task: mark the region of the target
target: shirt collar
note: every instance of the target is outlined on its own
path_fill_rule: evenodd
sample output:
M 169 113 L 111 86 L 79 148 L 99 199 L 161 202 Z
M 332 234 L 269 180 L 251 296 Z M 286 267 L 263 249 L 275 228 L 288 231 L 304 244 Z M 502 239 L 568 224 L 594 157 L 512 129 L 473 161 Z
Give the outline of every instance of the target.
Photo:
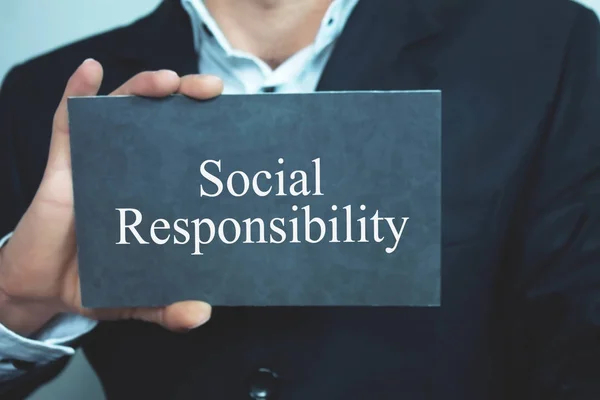
M 244 53 L 233 48 L 206 7 L 203 0 L 181 0 L 182 5 L 190 16 L 194 33 L 194 40 L 196 51 L 200 53 L 200 44 L 207 35 L 213 36 L 220 48 L 224 51 L 227 56 L 245 56 Z M 341 34 L 348 19 L 359 0 L 333 0 L 322 21 L 321 26 L 314 43 L 317 48 L 323 47 L 327 45 Z

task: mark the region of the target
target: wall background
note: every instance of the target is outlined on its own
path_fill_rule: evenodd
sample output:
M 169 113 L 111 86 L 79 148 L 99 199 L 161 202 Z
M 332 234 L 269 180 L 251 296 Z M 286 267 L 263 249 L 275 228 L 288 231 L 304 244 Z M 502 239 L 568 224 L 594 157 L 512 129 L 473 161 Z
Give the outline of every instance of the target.
M 159 4 L 160 0 L 2 0 L 0 4 L 0 82 L 11 66 L 65 44 L 127 23 L 149 12 Z M 91 400 L 104 400 L 99 383 L 82 355 L 78 354 L 58 379 L 42 388 L 30 397 L 30 400 L 82 399 Z M 600 0 L 579 0 L 584 4 L 600 13 Z
M 0 6 L 0 79 L 4 77 L 5 73 L 15 64 L 58 47 L 74 41 L 130 22 L 149 12 L 159 4 L 161 0 L 8 0 L 2 0 Z

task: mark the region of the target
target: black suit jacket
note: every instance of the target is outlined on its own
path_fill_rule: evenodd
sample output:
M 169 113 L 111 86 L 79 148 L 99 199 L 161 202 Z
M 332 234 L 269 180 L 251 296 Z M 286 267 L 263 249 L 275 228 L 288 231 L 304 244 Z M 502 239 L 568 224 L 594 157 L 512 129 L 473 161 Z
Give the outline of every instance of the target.
M 103 323 L 84 340 L 83 349 L 99 376 L 109 399 L 156 398 L 172 399 L 241 400 L 262 385 L 279 389 L 270 399 L 292 400 L 507 399 L 600 399 L 600 140 L 599 29 L 595 14 L 567 0 L 517 0 L 458 2 L 438 0 L 362 0 L 354 11 L 320 80 L 319 90 L 443 89 L 443 303 L 442 308 L 216 308 L 209 324 L 184 336 L 137 322 Z M 87 57 L 97 58 L 105 66 L 104 94 L 141 70 L 169 68 L 183 74 L 198 72 L 189 19 L 177 0 L 165 1 L 154 13 L 132 25 L 84 40 L 17 66 L 7 76 L 0 97 L 0 232 L 11 232 L 29 204 L 42 177 L 48 149 L 52 116 L 70 73 Z M 3 388 L 6 396 L 26 393 L 60 368 L 44 366 Z M 255 373 L 261 368 L 270 370 L 276 378 Z

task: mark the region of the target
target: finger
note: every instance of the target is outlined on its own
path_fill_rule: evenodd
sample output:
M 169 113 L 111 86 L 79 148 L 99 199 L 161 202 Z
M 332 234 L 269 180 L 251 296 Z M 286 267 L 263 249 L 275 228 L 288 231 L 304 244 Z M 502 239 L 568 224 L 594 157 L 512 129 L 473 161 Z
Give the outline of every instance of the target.
M 132 95 L 148 97 L 162 97 L 170 95 L 178 91 L 180 83 L 180 78 L 174 71 L 168 70 L 161 70 L 159 71 L 148 71 L 139 73 L 133 77 L 110 94 L 113 95 Z
M 182 77 L 178 93 L 196 99 L 201 100 L 213 98 L 223 93 L 223 83 L 221 79 L 216 76 L 210 75 L 187 75 Z
M 52 168 L 61 168 L 70 166 L 70 155 L 67 101 L 69 97 L 82 96 L 92 96 L 96 95 L 100 87 L 103 76 L 103 70 L 101 64 L 91 58 L 83 62 L 73 74 L 70 78 L 66 86 L 63 96 L 55 113 L 53 122 L 52 133 L 48 165 Z
M 105 309 L 88 309 L 81 311 L 82 314 L 95 319 L 102 320 L 120 320 L 131 319 L 145 321 L 159 325 L 169 330 L 177 332 L 188 331 L 196 328 L 204 324 L 210 319 L 211 313 L 211 306 L 207 303 L 196 301 L 185 301 L 172 304 L 166 307 L 148 308 Z
M 145 321 L 158 324 L 169 330 L 179 332 L 194 329 L 204 324 L 210 319 L 211 313 L 211 306 L 207 303 L 195 301 L 180 302 L 160 309 L 137 309 L 134 313 L 134 318 Z

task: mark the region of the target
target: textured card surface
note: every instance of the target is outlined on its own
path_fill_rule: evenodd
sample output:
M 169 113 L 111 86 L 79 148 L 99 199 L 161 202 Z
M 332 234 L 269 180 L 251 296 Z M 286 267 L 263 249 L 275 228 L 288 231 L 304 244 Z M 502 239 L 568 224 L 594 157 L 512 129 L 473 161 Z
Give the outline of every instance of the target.
M 197 101 L 179 95 L 157 100 L 130 96 L 69 98 L 70 127 L 78 257 L 84 307 L 153 306 L 191 299 L 207 301 L 213 305 L 292 306 L 435 306 L 440 304 L 441 190 L 441 93 L 437 91 L 414 92 L 357 92 L 298 94 L 224 95 L 210 101 Z

